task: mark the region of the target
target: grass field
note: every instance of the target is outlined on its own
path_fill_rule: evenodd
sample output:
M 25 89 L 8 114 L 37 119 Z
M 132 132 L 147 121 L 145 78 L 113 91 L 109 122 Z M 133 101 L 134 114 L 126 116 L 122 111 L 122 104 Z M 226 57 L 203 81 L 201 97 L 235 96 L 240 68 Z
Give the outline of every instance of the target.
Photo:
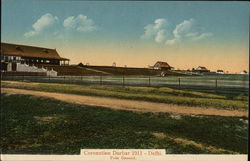
M 246 117 L 233 117 L 190 115 L 174 115 L 166 113 L 139 113 L 82 105 L 77 105 L 51 99 L 32 96 L 20 95 L 9 95 L 1 94 L 1 143 L 2 152 L 6 154 L 79 154 L 81 148 L 113 148 L 124 149 L 129 148 L 134 149 L 138 148 L 145 149 L 166 149 L 166 153 L 177 154 L 247 154 L 247 143 L 248 139 L 247 134 L 248 122 Z M 74 84 L 33 82 L 29 81 L 1 81 L 1 87 L 25 89 L 40 91 L 64 93 L 91 96 L 96 96 L 116 98 L 132 100 L 141 100 L 155 102 L 168 103 L 189 106 L 194 106 L 206 108 L 212 107 L 224 109 L 248 110 L 248 92 L 240 90 L 221 92 L 216 91 L 202 92 L 194 90 L 180 89 L 164 87 L 145 87 L 98 85 Z
M 191 90 L 183 90 L 175 89 L 164 87 L 131 87 L 111 86 L 89 85 L 62 84 L 52 83 L 35 83 L 29 82 L 7 81 L 2 81 L 1 87 L 26 89 L 51 92 L 67 93 L 83 95 L 108 97 L 137 100 L 142 100 L 156 102 L 169 103 L 174 104 L 191 106 L 208 107 L 214 107 L 224 109 L 235 109 L 248 110 L 248 93 L 244 92 L 220 94 L 216 93 L 199 92 Z
M 29 154 L 79 154 L 80 148 L 150 148 L 161 148 L 166 149 L 167 153 L 178 154 L 192 154 L 211 153 L 215 154 L 220 153 L 227 154 L 242 153 L 247 154 L 247 118 L 232 117 L 194 116 L 175 116 L 167 114 L 137 113 L 113 110 L 95 107 L 82 106 L 49 99 L 20 95 L 1 95 L 1 140 L 0 142 L 3 153 L 14 154 L 18 154 L 22 153 Z M 190 95 L 214 98 L 219 99 L 226 99 L 215 95 L 204 96 L 200 93 L 190 93 Z M 184 95 L 189 93 L 182 93 Z

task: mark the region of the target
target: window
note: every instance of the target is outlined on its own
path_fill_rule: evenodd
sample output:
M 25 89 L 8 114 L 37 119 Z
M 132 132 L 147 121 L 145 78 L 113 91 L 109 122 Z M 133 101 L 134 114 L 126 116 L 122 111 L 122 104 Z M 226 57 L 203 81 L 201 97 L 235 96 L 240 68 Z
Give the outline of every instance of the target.
M 8 58 L 9 60 L 13 60 L 13 56 L 9 56 Z
M 4 60 L 7 61 L 8 61 L 8 56 L 4 56 Z

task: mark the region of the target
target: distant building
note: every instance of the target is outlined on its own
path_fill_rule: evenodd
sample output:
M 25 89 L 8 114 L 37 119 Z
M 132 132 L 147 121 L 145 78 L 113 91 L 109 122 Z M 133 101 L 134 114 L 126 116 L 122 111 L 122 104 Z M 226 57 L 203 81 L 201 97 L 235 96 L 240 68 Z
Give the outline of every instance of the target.
M 241 71 L 240 74 L 247 74 L 249 73 L 245 70 L 243 71 Z
M 224 74 L 224 71 L 222 70 L 217 70 L 216 73 L 219 74 Z
M 82 67 L 84 67 L 84 65 L 81 61 L 77 66 Z
M 193 72 L 204 73 L 210 72 L 211 71 L 206 68 L 207 67 L 200 66 L 195 69 L 193 69 Z
M 64 65 L 69 64 L 69 59 L 63 58 L 57 53 L 56 49 L 52 49 L 40 47 L 31 46 L 15 44 L 5 43 L 1 43 L 1 70 L 6 72 L 7 68 L 12 70 L 10 71 L 16 71 L 17 67 L 17 64 L 25 64 L 29 66 L 38 65 Z
M 69 63 L 69 59 L 63 58 L 57 53 L 56 49 L 52 49 L 40 47 L 31 46 L 16 44 L 5 43 L 1 43 L 1 67 L 0 67 L 2 76 L 3 75 L 17 75 L 38 76 L 57 76 L 57 71 L 53 70 L 53 68 L 48 69 L 48 67 L 44 68 L 44 66 L 53 66 L 68 65 Z
M 168 70 L 170 70 L 174 68 L 170 66 L 167 62 L 157 61 L 153 67 L 155 69 Z

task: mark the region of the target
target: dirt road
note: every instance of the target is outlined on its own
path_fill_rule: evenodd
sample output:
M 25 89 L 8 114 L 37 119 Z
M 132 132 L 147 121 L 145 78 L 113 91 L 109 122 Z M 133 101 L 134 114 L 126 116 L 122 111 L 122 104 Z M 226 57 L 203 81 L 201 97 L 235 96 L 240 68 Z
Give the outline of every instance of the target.
M 20 94 L 31 95 L 35 96 L 51 98 L 65 102 L 78 104 L 82 105 L 95 106 L 109 108 L 117 110 L 123 110 L 139 112 L 149 112 L 158 113 L 162 112 L 165 113 L 169 113 L 181 115 L 205 115 L 226 116 L 247 116 L 249 112 L 238 110 L 226 110 L 213 108 L 209 107 L 209 108 L 194 107 L 177 105 L 161 103 L 148 102 L 144 101 L 127 100 L 123 99 L 118 99 L 102 97 L 86 96 L 71 94 L 57 93 L 37 91 L 20 89 L 8 88 L 2 88 L 1 91 L 2 93 L 11 94 Z

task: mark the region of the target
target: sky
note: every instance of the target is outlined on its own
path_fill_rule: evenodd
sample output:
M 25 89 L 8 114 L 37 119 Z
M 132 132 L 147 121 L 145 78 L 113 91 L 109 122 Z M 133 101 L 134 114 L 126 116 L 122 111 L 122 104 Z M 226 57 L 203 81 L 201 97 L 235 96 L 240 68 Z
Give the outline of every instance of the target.
M 249 71 L 249 2 L 223 2 L 215 1 L 211 2 L 207 1 L 194 2 L 168 1 L 96 1 L 62 0 L 2 0 L 2 42 L 14 43 L 27 45 L 31 45 L 56 49 L 61 56 L 69 58 L 71 64 L 76 64 L 80 63 L 94 65 L 112 65 L 114 61 L 117 66 L 138 67 L 145 67 L 152 66 L 157 61 L 165 61 L 177 69 L 191 69 L 200 66 L 204 66 L 213 71 L 220 69 L 234 73 L 238 73 L 244 70 Z

